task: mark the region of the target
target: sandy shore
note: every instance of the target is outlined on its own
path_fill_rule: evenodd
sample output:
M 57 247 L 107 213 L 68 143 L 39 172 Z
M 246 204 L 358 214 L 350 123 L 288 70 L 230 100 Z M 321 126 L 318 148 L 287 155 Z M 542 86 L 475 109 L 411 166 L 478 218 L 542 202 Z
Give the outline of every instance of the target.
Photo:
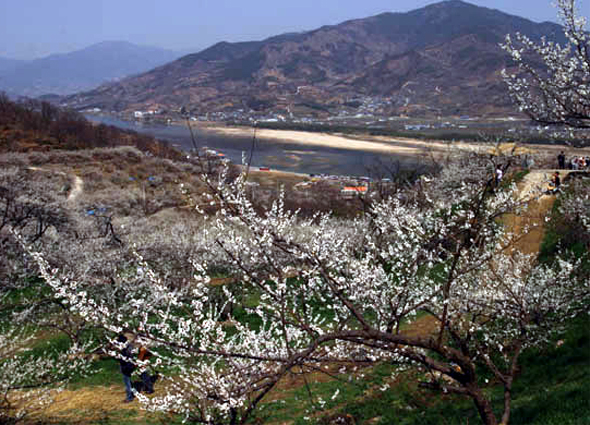
M 265 129 L 258 129 L 256 133 L 257 138 L 271 140 L 275 142 L 314 147 L 326 147 L 369 152 L 384 153 L 404 155 L 414 155 L 431 150 L 443 152 L 449 149 L 450 144 L 442 141 L 431 141 L 425 142 L 420 140 L 380 137 L 351 137 L 340 134 L 320 133 L 300 131 Z M 238 127 L 206 127 L 205 131 L 210 131 L 229 136 L 252 136 L 253 132 L 252 128 Z M 468 148 L 477 148 L 476 145 L 470 145 L 462 143 L 455 143 L 454 146 Z
M 444 157 L 453 149 L 459 152 L 471 151 L 488 153 L 494 148 L 488 143 L 472 143 L 461 141 L 450 142 L 439 140 L 424 140 L 383 136 L 359 135 L 352 135 L 285 130 L 263 129 L 257 129 L 256 135 L 259 140 L 270 140 L 275 144 L 279 143 L 300 145 L 303 151 L 319 147 L 342 149 L 353 151 L 391 154 L 408 158 L 415 158 L 429 156 L 436 160 Z M 563 150 L 568 157 L 575 155 L 590 155 L 590 148 L 577 148 L 556 144 L 528 144 L 519 151 L 523 154 L 532 152 L 542 164 L 547 164 L 556 161 L 557 154 Z M 235 127 L 207 126 L 202 130 L 230 136 L 252 137 L 254 129 L 246 127 Z M 284 171 L 284 178 L 296 178 L 306 175 Z M 254 167 L 253 174 L 269 172 L 258 172 Z M 506 145 L 506 154 L 512 148 Z M 277 170 L 273 170 L 270 174 L 275 174 Z
M 461 141 L 451 142 L 439 140 L 424 140 L 383 136 L 351 135 L 284 130 L 266 129 L 258 129 L 256 133 L 257 138 L 271 140 L 276 143 L 295 144 L 310 147 L 324 147 L 409 156 L 448 153 L 450 149 L 476 151 L 480 150 L 489 151 L 490 145 L 465 142 Z M 254 129 L 245 127 L 233 127 L 207 126 L 204 130 L 230 136 L 252 137 Z M 588 149 L 573 149 L 559 145 L 527 145 L 527 149 L 549 152 L 561 150 L 586 151 Z

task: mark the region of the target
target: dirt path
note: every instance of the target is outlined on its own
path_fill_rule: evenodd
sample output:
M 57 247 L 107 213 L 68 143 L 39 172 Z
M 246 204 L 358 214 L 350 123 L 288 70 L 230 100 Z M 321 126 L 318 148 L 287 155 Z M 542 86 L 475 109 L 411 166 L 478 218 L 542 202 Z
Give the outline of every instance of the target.
M 64 390 L 52 396 L 53 402 L 46 408 L 30 416 L 32 422 L 40 420 L 45 423 L 56 423 L 73 425 L 95 423 L 117 423 L 117 418 L 126 418 L 135 417 L 138 423 L 145 423 L 145 411 L 140 410 L 138 400 L 131 403 L 123 403 L 125 392 L 122 382 L 120 386 L 103 387 L 105 386 L 88 387 L 72 390 Z
M 79 195 L 83 193 L 84 183 L 82 179 L 78 176 L 73 174 L 70 175 L 64 172 L 55 170 L 48 169 L 37 167 L 31 166 L 33 167 L 28 167 L 29 170 L 53 173 L 57 174 L 62 176 L 69 177 L 73 180 L 73 187 L 71 188 L 67 198 L 68 203 L 73 203 L 77 199 Z
M 530 200 L 539 199 L 543 197 L 552 197 L 552 195 L 542 194 L 546 190 L 553 174 L 557 171 L 559 171 L 562 183 L 565 178 L 571 171 L 565 170 L 544 169 L 542 170 L 531 170 L 523 179 L 519 185 L 520 199 L 525 200 Z
M 533 170 L 527 174 L 519 185 L 520 197 L 521 200 L 528 203 L 528 208 L 523 214 L 515 215 L 509 215 L 505 221 L 510 231 L 517 235 L 527 232 L 518 242 L 516 247 L 522 252 L 528 254 L 533 254 L 538 253 L 545 234 L 545 230 L 544 226 L 545 218 L 552 207 L 555 200 L 555 195 L 546 193 L 551 177 L 558 170 L 560 173 L 562 183 L 571 171 L 565 170 L 560 170 L 547 169 L 543 170 Z
M 74 182 L 74 184 L 68 196 L 67 200 L 70 204 L 71 203 L 75 201 L 79 195 L 83 193 L 84 182 L 83 181 L 80 177 L 76 175 L 72 175 Z

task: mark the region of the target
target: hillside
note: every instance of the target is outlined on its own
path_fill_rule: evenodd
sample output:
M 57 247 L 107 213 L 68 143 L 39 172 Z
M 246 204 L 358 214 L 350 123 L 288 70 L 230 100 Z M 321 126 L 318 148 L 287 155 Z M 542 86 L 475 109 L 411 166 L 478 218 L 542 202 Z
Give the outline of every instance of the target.
M 58 191 L 70 179 L 84 179 L 85 185 L 81 195 L 72 200 L 72 192 L 60 194 L 71 215 L 87 222 L 94 220 L 92 215 L 80 213 L 92 205 L 108 205 L 116 229 L 121 229 L 119 236 L 127 240 L 142 240 L 144 252 L 151 260 L 162 256 L 162 262 L 169 262 L 179 253 L 170 248 L 188 242 L 157 236 L 158 232 L 178 228 L 187 233 L 199 224 L 187 209 L 169 207 L 181 205 L 186 202 L 174 188 L 178 180 L 191 185 L 187 166 L 142 155 L 132 148 L 71 152 L 53 152 L 54 160 L 43 164 L 42 169 L 21 170 L 31 184 L 32 180 L 47 190 Z M 325 373 L 315 372 L 306 380 L 296 373 L 289 376 L 269 397 L 249 423 L 288 424 L 392 424 L 402 417 L 405 424 L 415 424 L 480 423 L 472 403 L 464 397 L 455 395 L 439 395 L 419 386 L 427 375 L 408 371 L 399 371 L 388 361 L 354 370 L 334 366 Z M 568 323 L 566 333 L 553 337 L 548 348 L 530 350 L 523 359 L 514 393 L 514 412 L 511 424 L 543 425 L 552 423 L 575 424 L 588 419 L 588 409 L 585 393 L 589 380 L 587 316 Z M 35 410 L 23 423 L 27 424 L 50 423 L 73 424 L 92 423 L 117 424 L 142 424 L 179 423 L 181 419 L 173 415 L 156 414 L 142 410 L 138 402 L 122 404 L 124 389 L 116 360 L 103 355 L 93 366 L 94 375 L 76 376 L 65 390 L 53 393 L 54 402 Z M 429 335 L 437 330 L 436 323 L 422 317 L 404 327 L 405 332 L 421 335 Z M 59 347 L 65 340 L 56 333 L 45 332 L 35 343 L 35 349 Z M 154 174 L 163 179 L 148 186 L 150 213 L 144 212 L 139 176 L 144 179 Z M 498 383 L 493 381 L 487 388 L 498 411 L 503 403 Z M 544 179 L 544 170 L 535 170 L 524 179 L 539 183 Z M 171 385 L 170 381 L 157 382 L 155 397 L 162 396 Z M 555 198 L 545 196 L 539 221 L 548 211 Z M 314 407 L 309 395 L 313 391 L 314 396 L 328 401 L 324 408 Z M 20 159 L 24 169 L 34 157 L 21 154 L 11 157 Z M 177 258 L 173 266 L 180 267 L 185 258 Z M 332 397 L 337 390 L 341 394 L 337 400 Z M 311 420 L 304 419 L 312 411 Z M 178 272 L 181 277 L 184 270 L 179 268 Z M 103 249 L 108 253 L 115 248 Z
M 536 40 L 544 35 L 561 41 L 560 27 L 552 23 L 538 24 L 528 20 L 457 0 L 448 0 L 406 13 L 387 13 L 363 19 L 353 20 L 303 33 L 284 34 L 261 41 L 234 43 L 223 42 L 145 73 L 67 98 L 64 103 L 79 108 L 97 107 L 120 111 L 153 108 L 175 110 L 185 105 L 193 114 L 221 111 L 253 110 L 324 115 L 344 109 L 354 111 L 363 95 L 375 98 L 379 108 L 389 113 L 418 115 L 467 114 L 475 109 L 490 114 L 512 110 L 499 73 L 511 63 L 498 45 L 508 33 L 521 32 Z
M 121 41 L 110 41 L 96 44 L 80 50 L 64 54 L 56 54 L 30 61 L 16 61 L 8 60 L 5 67 L 4 61 L 0 59 L 0 89 L 14 95 L 24 95 L 33 97 L 51 93 L 62 95 L 74 93 L 83 90 L 88 90 L 113 79 L 118 79 L 145 71 L 179 57 L 177 53 L 168 50 L 145 46 L 140 46 Z
M 372 194 L 362 199 L 339 199 L 338 182 L 309 179 L 302 175 L 276 177 L 272 182 L 268 172 L 249 173 L 247 185 L 228 183 L 243 192 L 255 223 L 281 215 L 286 220 L 255 234 L 264 237 L 294 227 L 297 239 L 281 234 L 272 245 L 253 244 L 268 256 L 244 250 L 248 258 L 270 258 L 272 246 L 279 245 L 279 259 L 291 253 L 278 243 L 313 244 L 327 240 L 326 248 L 358 246 L 341 276 L 344 285 L 366 275 L 365 263 L 377 270 L 364 283 L 375 298 L 369 303 L 360 285 L 341 288 L 335 297 L 319 277 L 317 294 L 305 300 L 305 290 L 311 290 L 310 267 L 288 258 L 284 269 L 288 312 L 293 317 L 319 317 L 314 331 L 331 337 L 337 299 L 344 296 L 368 327 L 385 315 L 396 300 L 430 291 L 426 300 L 410 301 L 419 310 L 400 319 L 394 329 L 368 334 L 406 342 L 399 351 L 403 355 L 415 344 L 431 345 L 439 336 L 450 356 L 410 370 L 395 357 L 378 357 L 349 345 L 340 357 L 325 356 L 335 344 L 324 344 L 309 362 L 291 365 L 277 380 L 268 380 L 267 394 L 247 382 L 231 390 L 265 397 L 242 417 L 242 423 L 304 424 L 392 424 L 402 417 L 405 424 L 480 423 L 469 393 L 443 390 L 463 383 L 466 370 L 485 394 L 487 406 L 497 415 L 505 405 L 505 376 L 493 362 L 514 364 L 510 369 L 511 424 L 573 424 L 587 422 L 588 350 L 588 262 L 569 263 L 565 251 L 585 255 L 589 242 L 589 184 L 584 172 L 563 170 L 563 193 L 539 195 L 532 188 L 544 186 L 551 169 L 520 170 L 514 150 L 491 159 L 512 166 L 501 182 L 491 183 L 488 150 L 446 156 L 445 168 L 417 180 L 402 173 L 387 185 L 372 185 Z M 171 397 L 185 397 L 194 423 L 212 423 L 198 418 L 202 399 L 207 409 L 216 399 L 216 382 L 191 384 L 210 363 L 196 352 L 173 357 L 178 339 L 162 340 L 140 334 L 146 325 L 154 328 L 178 318 L 181 325 L 194 320 L 194 327 L 183 331 L 181 344 L 204 344 L 209 326 L 216 326 L 212 344 L 235 343 L 243 329 L 266 332 L 255 312 L 281 303 L 266 301 L 265 276 L 250 284 L 225 262 L 242 258 L 224 249 L 241 249 L 240 243 L 224 244 L 226 235 L 244 238 L 244 220 L 222 219 L 224 205 L 210 195 L 233 176 L 209 167 L 213 180 L 203 180 L 203 162 L 184 156 L 178 162 L 130 147 L 91 149 L 104 140 L 121 140 L 125 135 L 103 126 L 90 127 L 70 113 L 52 109 L 48 104 L 17 105 L 0 96 L 0 130 L 10 132 L 14 146 L 0 154 L 0 237 L 6 261 L 0 262 L 0 349 L 0 383 L 6 395 L 0 402 L 0 423 L 11 423 L 25 415 L 24 424 L 53 423 L 179 423 L 185 413 L 172 407 L 170 412 L 155 415 L 139 411 L 139 402 L 121 403 L 125 391 L 111 344 L 114 332 L 99 325 L 101 320 L 125 320 L 134 336 L 149 338 L 158 377 L 152 407 Z M 469 255 L 460 261 L 449 304 L 436 297 L 450 255 Z M 85 303 L 86 295 L 100 302 L 101 312 L 111 308 L 115 314 L 89 316 L 92 322 L 74 310 Z M 282 332 L 266 333 L 254 362 L 268 354 Z M 342 315 L 343 338 L 363 333 L 350 315 Z M 64 367 L 63 375 L 31 360 L 52 358 L 53 352 L 62 353 L 54 362 Z M 219 363 L 218 371 L 235 381 L 253 376 L 228 371 L 234 362 Z M 201 287 L 195 272 L 200 257 L 211 262 Z M 387 241 L 378 261 L 368 257 L 376 239 Z M 136 325 L 134 308 L 139 302 L 151 320 Z M 556 323 L 551 322 L 561 305 L 554 300 L 564 300 L 567 316 Z M 440 192 L 452 195 L 452 202 L 429 212 L 429 204 L 446 202 Z M 204 303 L 209 322 L 198 316 L 195 300 Z M 331 234 L 342 235 L 342 243 L 317 232 L 327 225 Z M 65 349 L 77 341 L 90 342 L 80 351 L 70 352 Z M 48 259 L 31 268 L 27 254 Z M 328 260 L 345 261 L 347 256 L 330 250 Z M 71 308 L 62 308 L 71 299 L 65 290 L 80 298 Z M 518 254 L 540 252 L 539 263 Z M 475 310 L 489 291 L 494 291 L 481 311 Z M 274 273 L 276 268 L 255 267 L 254 273 Z M 538 165 L 545 150 L 530 150 Z M 399 259 L 380 261 L 397 248 Z M 448 320 L 440 319 L 446 305 L 452 306 Z M 62 381 L 69 384 L 59 393 L 52 384 Z M 415 246 L 419 249 L 414 261 L 405 261 Z M 281 193 L 286 196 L 271 208 L 267 205 Z M 479 345 L 484 338 L 494 338 L 494 345 Z M 247 338 L 243 346 L 249 351 L 254 338 Z M 370 351 L 370 339 L 357 345 Z M 209 239 L 219 224 L 228 226 Z M 32 152 L 31 138 L 43 152 Z M 520 333 L 504 328 L 523 325 Z M 519 183 L 520 193 L 512 193 L 513 183 Z M 495 355 L 481 363 L 481 353 Z M 471 215 L 474 210 L 490 211 L 484 215 Z M 514 293 L 515 302 L 501 301 Z M 76 126 L 75 135 L 62 129 Z M 396 275 L 379 280 L 392 269 Z M 157 320 L 162 311 L 171 319 Z M 325 207 L 331 216 L 317 215 Z M 584 316 L 570 320 L 580 310 Z M 275 323 L 291 326 L 292 320 Z
M 85 119 L 82 115 L 72 111 L 60 109 L 47 103 L 30 100 L 26 104 L 13 102 L 0 92 L 0 154 L 6 154 L 30 152 L 71 151 L 104 147 L 133 146 L 150 155 L 171 158 L 177 158 L 181 156 L 180 152 L 167 144 L 150 136 L 101 124 L 97 125 Z

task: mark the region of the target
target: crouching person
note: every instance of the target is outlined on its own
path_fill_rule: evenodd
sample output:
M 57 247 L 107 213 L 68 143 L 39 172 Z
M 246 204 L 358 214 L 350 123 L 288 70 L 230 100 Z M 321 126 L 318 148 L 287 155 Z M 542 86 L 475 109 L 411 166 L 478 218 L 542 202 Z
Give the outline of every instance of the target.
M 154 391 L 153 387 L 154 379 L 149 373 L 147 369 L 147 362 L 152 355 L 152 354 L 146 347 L 142 345 L 139 349 L 138 358 L 143 364 L 143 371 L 140 376 L 142 381 L 143 387 L 144 392 L 151 395 Z
M 551 179 L 551 182 L 548 189 L 547 193 L 551 194 L 555 194 L 560 191 L 561 181 L 560 177 L 560 173 L 556 171 L 553 175 Z

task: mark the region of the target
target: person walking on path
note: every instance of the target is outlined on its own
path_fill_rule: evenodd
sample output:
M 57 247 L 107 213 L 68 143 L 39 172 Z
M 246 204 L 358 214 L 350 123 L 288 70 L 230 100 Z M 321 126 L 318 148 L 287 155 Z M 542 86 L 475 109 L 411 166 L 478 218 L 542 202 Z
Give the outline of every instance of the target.
M 136 366 L 130 361 L 132 357 L 131 349 L 131 345 L 128 341 L 127 337 L 123 334 L 121 334 L 117 337 L 117 341 L 121 344 L 125 344 L 120 354 L 122 355 L 119 359 L 120 365 L 120 370 L 123 376 L 123 381 L 125 385 L 126 395 L 124 402 L 127 403 L 133 401 L 135 397 L 133 391 L 132 392 L 131 376 Z
M 558 168 L 561 169 L 565 169 L 565 162 L 566 158 L 564 152 L 565 151 L 561 151 L 557 158 L 558 160 Z

